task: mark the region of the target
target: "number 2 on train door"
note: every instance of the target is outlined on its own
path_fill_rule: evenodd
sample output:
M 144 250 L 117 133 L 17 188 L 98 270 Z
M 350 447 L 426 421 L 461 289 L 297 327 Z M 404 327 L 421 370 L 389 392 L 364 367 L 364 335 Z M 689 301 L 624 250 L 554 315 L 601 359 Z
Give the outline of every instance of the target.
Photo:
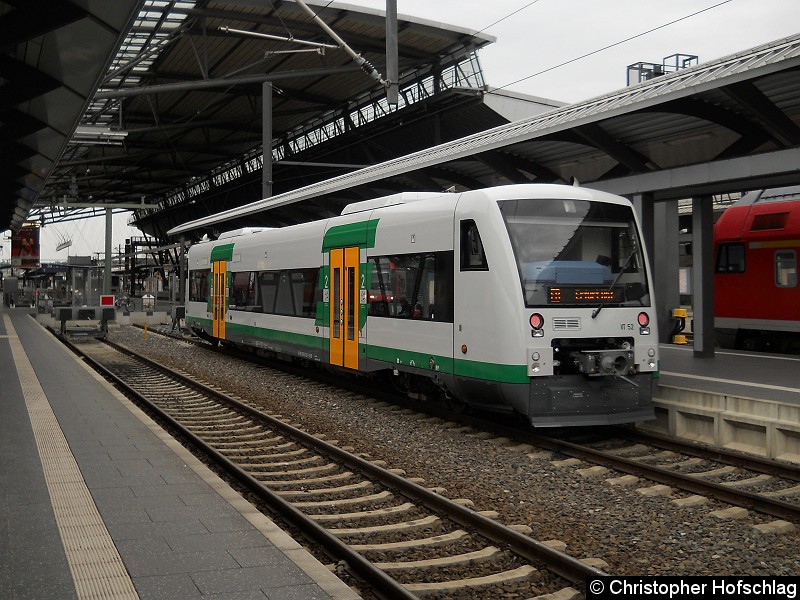
M 212 301 L 213 336 L 219 339 L 225 339 L 226 333 L 226 301 L 227 297 L 226 280 L 227 275 L 226 271 L 227 265 L 226 261 L 222 260 L 213 262 L 213 278 Z
M 359 367 L 358 354 L 359 282 L 359 247 L 331 249 L 330 253 L 330 266 L 331 280 L 330 303 L 330 364 L 355 369 Z

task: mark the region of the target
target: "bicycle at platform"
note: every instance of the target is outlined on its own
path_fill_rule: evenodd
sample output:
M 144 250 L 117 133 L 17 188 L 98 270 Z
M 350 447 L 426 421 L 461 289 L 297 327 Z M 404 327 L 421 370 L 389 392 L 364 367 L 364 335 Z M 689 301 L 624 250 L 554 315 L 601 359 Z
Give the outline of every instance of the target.
M 129 312 L 133 311 L 134 307 L 134 302 L 128 295 L 124 295 L 119 297 L 115 300 L 114 305 L 117 309 L 122 309 L 125 311 Z

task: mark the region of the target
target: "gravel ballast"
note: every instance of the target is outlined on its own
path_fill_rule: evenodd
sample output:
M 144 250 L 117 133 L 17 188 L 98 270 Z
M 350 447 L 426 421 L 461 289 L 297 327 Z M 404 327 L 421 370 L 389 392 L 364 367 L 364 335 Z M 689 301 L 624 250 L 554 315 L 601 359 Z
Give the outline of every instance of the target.
M 542 541 L 558 540 L 566 544 L 565 552 L 579 559 L 593 558 L 605 561 L 602 570 L 615 575 L 691 576 L 696 575 L 797 575 L 800 569 L 800 535 L 797 528 L 785 534 L 763 533 L 753 527 L 775 520 L 753 512 L 740 519 L 722 519 L 711 513 L 729 507 L 713 500 L 700 506 L 677 507 L 671 500 L 690 495 L 674 490 L 671 496 L 646 496 L 638 491 L 656 484 L 642 480 L 630 485 L 612 485 L 606 481 L 620 477 L 622 473 L 582 471 L 593 464 L 559 465 L 564 456 L 511 449 L 408 414 L 382 406 L 363 396 L 219 354 L 152 333 L 145 339 L 142 330 L 121 326 L 110 331 L 109 338 L 170 367 L 177 368 L 221 388 L 268 414 L 279 414 L 309 432 L 320 433 L 373 459 L 386 461 L 388 468 L 402 469 L 407 476 L 425 479 L 425 485 L 445 488 L 444 496 L 473 500 L 475 510 L 495 510 L 505 525 L 529 525 L 532 537 Z

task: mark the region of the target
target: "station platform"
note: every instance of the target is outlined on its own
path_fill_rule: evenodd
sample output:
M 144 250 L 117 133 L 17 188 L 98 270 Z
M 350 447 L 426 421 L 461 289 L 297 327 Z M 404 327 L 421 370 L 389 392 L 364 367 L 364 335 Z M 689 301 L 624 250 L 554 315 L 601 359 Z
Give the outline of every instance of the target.
M 0 599 L 197 599 L 349 600 L 359 597 L 348 586 L 174 440 L 102 378 L 75 357 L 22 308 L 10 309 L 0 308 L 0 548 Z
M 717 349 L 713 357 L 695 357 L 692 347 L 661 344 L 660 349 L 660 372 L 654 396 L 656 420 L 642 423 L 640 427 L 670 436 L 789 462 L 800 463 L 800 356 L 766 354 Z
M 661 358 L 660 384 L 678 387 L 698 389 L 713 393 L 751 397 L 796 405 L 800 405 L 800 356 L 780 355 L 717 349 L 713 357 L 705 358 L 696 358 L 691 347 L 665 344 L 660 346 Z

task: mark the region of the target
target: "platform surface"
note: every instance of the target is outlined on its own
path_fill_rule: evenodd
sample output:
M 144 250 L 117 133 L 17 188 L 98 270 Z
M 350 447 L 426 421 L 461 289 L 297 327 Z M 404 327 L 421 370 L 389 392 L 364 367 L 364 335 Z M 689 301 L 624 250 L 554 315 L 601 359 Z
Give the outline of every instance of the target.
M 140 598 L 144 600 L 181 599 L 242 600 L 246 599 L 301 600 L 358 598 L 350 588 L 164 432 L 143 413 L 74 356 L 23 309 L 0 309 L 0 574 L 0 599 Z
M 717 349 L 712 358 L 696 358 L 691 347 L 662 344 L 660 348 L 660 373 L 659 384 L 688 389 L 694 389 L 711 393 L 768 400 L 796 405 L 800 405 L 800 356 L 780 355 Z

